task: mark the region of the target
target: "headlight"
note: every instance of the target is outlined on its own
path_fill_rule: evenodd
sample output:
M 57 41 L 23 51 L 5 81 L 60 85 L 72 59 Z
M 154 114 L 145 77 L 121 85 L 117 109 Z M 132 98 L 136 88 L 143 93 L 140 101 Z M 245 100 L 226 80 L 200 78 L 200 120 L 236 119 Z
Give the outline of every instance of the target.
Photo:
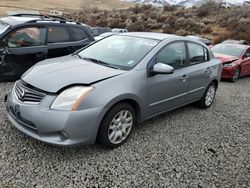
M 232 67 L 236 65 L 236 64 L 232 62 L 233 63 L 227 63 L 222 66 L 226 67 Z
M 92 89 L 94 89 L 93 87 L 75 86 L 70 88 L 69 88 L 60 93 L 54 101 L 51 106 L 51 109 L 58 110 L 76 111 L 79 106 L 81 102 Z

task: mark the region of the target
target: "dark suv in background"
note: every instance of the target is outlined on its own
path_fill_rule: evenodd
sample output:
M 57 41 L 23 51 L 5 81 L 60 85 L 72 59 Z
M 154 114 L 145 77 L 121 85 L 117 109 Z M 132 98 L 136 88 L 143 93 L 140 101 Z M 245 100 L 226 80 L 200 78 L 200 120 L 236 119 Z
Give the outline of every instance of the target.
M 84 24 L 64 19 L 65 18 L 51 16 L 27 14 L 18 14 L 16 15 L 0 18 L 0 81 L 12 81 L 17 79 L 27 70 L 36 63 L 42 60 L 66 55 L 70 54 L 94 41 L 94 38 L 91 32 L 90 27 Z
M 110 28 L 106 27 L 93 27 L 92 26 L 91 31 L 94 36 L 98 36 L 104 33 L 108 32 L 112 32 L 112 30 Z

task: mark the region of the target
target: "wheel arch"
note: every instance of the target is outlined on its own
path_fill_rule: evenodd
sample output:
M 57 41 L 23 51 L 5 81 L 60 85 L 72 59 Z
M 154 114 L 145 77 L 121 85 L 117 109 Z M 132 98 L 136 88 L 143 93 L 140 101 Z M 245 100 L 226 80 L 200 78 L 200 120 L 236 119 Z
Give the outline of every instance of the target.
M 209 84 L 210 86 L 210 84 L 213 83 L 216 85 L 216 90 L 218 88 L 219 82 L 217 79 L 212 80 Z
M 142 118 L 142 109 L 141 104 L 136 98 L 132 97 L 123 97 L 125 98 L 121 97 L 122 98 L 118 97 L 120 98 L 115 99 L 108 104 L 106 105 L 107 109 L 102 119 L 103 119 L 106 114 L 111 108 L 120 103 L 126 103 L 132 106 L 135 111 L 136 117 L 137 122 L 140 122 Z

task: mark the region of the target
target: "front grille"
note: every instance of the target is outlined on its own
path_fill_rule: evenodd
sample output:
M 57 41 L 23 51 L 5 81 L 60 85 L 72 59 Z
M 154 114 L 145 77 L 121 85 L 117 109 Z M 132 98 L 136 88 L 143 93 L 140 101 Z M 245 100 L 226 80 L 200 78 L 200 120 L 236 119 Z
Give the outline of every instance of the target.
M 46 95 L 46 93 L 41 91 L 21 81 L 17 81 L 14 87 L 14 91 L 19 101 L 23 102 L 24 103 L 35 104 L 39 104 L 43 99 Z

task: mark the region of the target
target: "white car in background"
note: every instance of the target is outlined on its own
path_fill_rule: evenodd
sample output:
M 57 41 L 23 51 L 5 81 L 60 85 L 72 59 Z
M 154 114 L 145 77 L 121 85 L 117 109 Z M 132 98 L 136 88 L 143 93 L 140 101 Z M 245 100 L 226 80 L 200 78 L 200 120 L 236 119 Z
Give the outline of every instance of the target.
M 113 27 L 112 32 L 117 33 L 127 33 L 129 31 L 126 29 L 118 28 L 114 28 Z

